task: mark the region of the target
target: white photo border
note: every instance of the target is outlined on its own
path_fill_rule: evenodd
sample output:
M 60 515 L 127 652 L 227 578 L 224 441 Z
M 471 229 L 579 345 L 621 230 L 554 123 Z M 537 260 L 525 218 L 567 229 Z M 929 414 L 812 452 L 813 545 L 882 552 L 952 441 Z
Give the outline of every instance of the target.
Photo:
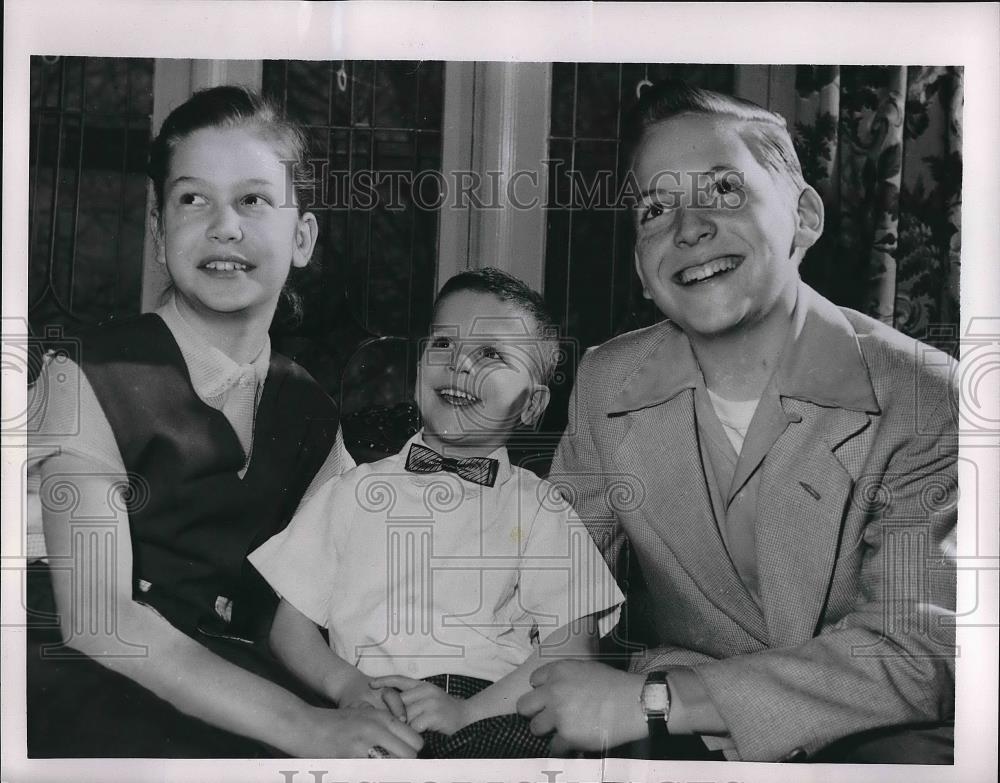
M 1000 163 L 1000 5 L 948 3 L 900 4 L 571 3 L 241 2 L 234 0 L 83 0 L 56 2 L 10 0 L 4 7 L 3 240 L 3 318 L 27 318 L 28 88 L 30 54 L 235 59 L 389 59 L 836 64 L 932 64 L 965 66 L 965 84 L 961 318 L 963 335 L 974 318 L 1000 332 Z M 603 780 L 772 781 L 776 779 L 964 781 L 997 780 L 997 593 L 998 531 L 985 520 L 999 518 L 996 483 L 984 495 L 960 499 L 959 556 L 995 566 L 959 583 L 959 607 L 967 609 L 960 632 L 954 768 L 828 765 L 821 768 L 742 763 L 539 760 L 472 762 L 333 760 L 26 760 L 24 756 L 24 636 L 17 628 L 2 629 L 2 780 L 265 781 L 272 783 L 332 783 L 336 781 L 534 781 L 556 783 Z M 21 553 L 23 443 L 3 443 L 2 597 L 4 626 L 18 621 L 21 603 L 17 553 Z M 979 476 L 1000 476 L 1000 446 L 996 439 L 962 453 L 977 463 Z M 25 384 L 4 371 L 3 412 L 24 410 Z M 984 386 L 987 401 L 998 394 L 995 369 Z M 971 527 L 979 513 L 979 534 Z

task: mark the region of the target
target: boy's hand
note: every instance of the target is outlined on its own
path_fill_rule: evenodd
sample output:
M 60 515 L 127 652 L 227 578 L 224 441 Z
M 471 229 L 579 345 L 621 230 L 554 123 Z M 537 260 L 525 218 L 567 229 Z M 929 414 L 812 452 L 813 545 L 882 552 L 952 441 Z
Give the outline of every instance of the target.
M 374 681 L 362 675 L 352 679 L 342 690 L 337 701 L 338 708 L 374 708 L 388 711 L 399 720 L 405 722 L 407 718 L 407 711 L 398 691 L 390 687 L 380 687 L 369 685 Z
M 423 681 L 397 675 L 373 678 L 369 683 L 371 688 L 398 689 L 405 709 L 407 724 L 417 732 L 432 730 L 449 735 L 453 734 L 470 722 L 465 701 L 451 696 L 439 687 Z
M 639 698 L 645 679 L 643 675 L 626 673 L 594 661 L 575 661 L 561 660 L 545 664 L 534 670 L 529 678 L 533 690 L 519 698 L 517 705 L 518 714 L 531 719 L 530 730 L 538 737 L 555 732 L 552 748 L 555 755 L 570 750 L 602 750 L 645 737 L 648 731 Z

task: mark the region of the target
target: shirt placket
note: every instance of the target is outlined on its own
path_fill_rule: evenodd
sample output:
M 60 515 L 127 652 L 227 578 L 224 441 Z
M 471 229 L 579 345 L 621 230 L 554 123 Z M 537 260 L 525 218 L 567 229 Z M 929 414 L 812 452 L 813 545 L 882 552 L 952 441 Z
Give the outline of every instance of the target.
M 260 389 L 253 369 L 248 366 L 240 368 L 242 369 L 226 396 L 222 411 L 236 433 L 245 455 L 244 467 L 239 473 L 242 479 L 252 457 L 256 411 Z

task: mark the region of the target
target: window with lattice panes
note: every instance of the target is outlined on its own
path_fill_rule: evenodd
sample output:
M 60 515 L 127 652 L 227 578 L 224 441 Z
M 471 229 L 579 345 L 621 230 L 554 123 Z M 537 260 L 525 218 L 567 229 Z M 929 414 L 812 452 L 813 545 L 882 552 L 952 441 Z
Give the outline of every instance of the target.
M 111 318 L 139 314 L 141 304 L 142 262 L 146 222 L 146 163 L 151 139 L 153 59 L 33 56 L 30 62 L 30 107 L 28 316 L 32 333 L 37 336 L 59 333 L 70 335 Z
M 358 349 L 381 337 L 406 343 L 401 360 L 379 372 L 374 368 L 353 377 L 358 389 L 343 387 L 345 409 L 398 399 L 402 388 L 411 386 L 417 342 L 426 332 L 435 293 L 438 221 L 437 211 L 426 207 L 431 197 L 414 198 L 407 185 L 417 172 L 441 169 L 444 63 L 428 61 L 264 61 L 263 93 L 278 103 L 288 117 L 303 125 L 309 141 L 309 162 L 316 180 L 315 202 L 308 206 L 318 218 L 320 233 L 312 264 L 292 281 L 303 298 L 302 321 L 287 328 L 277 324 L 271 335 L 277 348 L 305 366 L 336 397 L 340 392 L 345 372 L 354 371 Z M 365 200 L 363 190 L 374 188 L 378 198 Z M 402 377 L 386 379 L 386 372 Z M 434 187 L 433 179 L 422 186 Z M 374 355 L 384 347 L 370 349 Z

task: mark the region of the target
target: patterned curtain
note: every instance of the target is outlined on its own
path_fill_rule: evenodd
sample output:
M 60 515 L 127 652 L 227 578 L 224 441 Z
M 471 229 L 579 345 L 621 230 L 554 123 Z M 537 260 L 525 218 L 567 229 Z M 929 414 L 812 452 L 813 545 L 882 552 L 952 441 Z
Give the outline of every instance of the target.
M 797 66 L 796 71 L 796 112 L 788 118 L 807 181 L 819 190 L 826 207 L 826 227 L 823 238 L 808 254 L 802 269 L 804 279 L 834 301 L 869 314 L 918 339 L 931 341 L 957 334 L 960 263 L 963 74 L 962 67 L 930 66 Z

